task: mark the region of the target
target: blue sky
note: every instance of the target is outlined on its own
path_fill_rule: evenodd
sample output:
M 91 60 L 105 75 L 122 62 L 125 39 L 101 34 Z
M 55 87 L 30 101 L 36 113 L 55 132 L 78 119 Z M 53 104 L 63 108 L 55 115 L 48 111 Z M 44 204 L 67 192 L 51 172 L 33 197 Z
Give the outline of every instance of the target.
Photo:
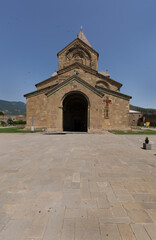
M 83 31 L 89 41 L 93 47 L 99 54 L 98 70 L 109 70 L 111 78 L 122 83 L 121 92 L 132 96 L 131 104 L 146 107 L 156 108 L 156 0 L 150 0 L 75 0 L 4 0 L 0 0 L 0 99 L 6 100 L 25 101 L 24 94 L 35 90 L 35 84 L 48 78 L 54 71 L 58 69 L 57 53 L 68 44 L 75 39 L 80 30 L 80 26 L 83 25 Z

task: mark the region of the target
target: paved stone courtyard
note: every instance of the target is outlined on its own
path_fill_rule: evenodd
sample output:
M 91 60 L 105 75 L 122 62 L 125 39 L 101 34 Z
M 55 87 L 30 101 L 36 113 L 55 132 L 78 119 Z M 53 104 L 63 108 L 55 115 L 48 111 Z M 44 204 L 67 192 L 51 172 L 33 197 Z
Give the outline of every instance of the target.
M 148 151 L 142 149 L 142 143 L 146 136 L 142 135 L 114 135 L 109 133 L 101 134 L 81 134 L 47 135 L 40 133 L 34 134 L 0 134 L 0 240 L 7 240 L 115 240 L 143 240 L 156 239 L 156 136 L 150 137 L 153 149 Z

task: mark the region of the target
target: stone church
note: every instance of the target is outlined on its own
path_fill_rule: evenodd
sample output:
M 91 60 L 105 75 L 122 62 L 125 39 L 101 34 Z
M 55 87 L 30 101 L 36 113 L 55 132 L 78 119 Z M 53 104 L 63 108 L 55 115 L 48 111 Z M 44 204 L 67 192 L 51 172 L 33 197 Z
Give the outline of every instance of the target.
M 110 129 L 126 129 L 129 125 L 129 101 L 131 97 L 119 92 L 122 85 L 121 83 L 111 79 L 110 75 L 107 70 L 105 71 L 98 71 L 98 59 L 99 55 L 97 51 L 93 49 L 93 48 L 85 36 L 81 28 L 80 33 L 78 34 L 76 39 L 57 53 L 58 59 L 58 71 L 53 73 L 51 77 L 35 85 L 38 90 L 24 95 L 26 97 L 27 113 L 27 129 L 31 128 L 32 123 L 35 129 L 44 129 L 55 132 L 69 131 L 92 132 L 101 132 Z

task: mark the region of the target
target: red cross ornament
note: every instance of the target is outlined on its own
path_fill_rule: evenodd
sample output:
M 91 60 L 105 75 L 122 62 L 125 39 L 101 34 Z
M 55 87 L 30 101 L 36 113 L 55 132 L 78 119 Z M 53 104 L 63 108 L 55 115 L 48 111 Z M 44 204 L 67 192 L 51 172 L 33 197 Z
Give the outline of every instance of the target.
M 106 107 L 109 107 L 109 105 L 111 102 L 111 101 L 107 96 L 105 100 L 102 101 L 106 103 Z

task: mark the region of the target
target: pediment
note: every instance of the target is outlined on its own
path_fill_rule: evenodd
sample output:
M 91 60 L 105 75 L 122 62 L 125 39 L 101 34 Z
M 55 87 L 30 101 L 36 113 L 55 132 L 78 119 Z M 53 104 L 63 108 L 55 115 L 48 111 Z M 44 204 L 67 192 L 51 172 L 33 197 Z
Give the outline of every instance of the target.
M 57 53 L 57 56 L 61 55 L 63 52 L 67 51 L 71 48 L 79 48 L 77 47 L 81 48 L 88 49 L 88 51 L 90 51 L 96 53 L 97 56 L 99 56 L 98 52 L 96 51 L 91 47 L 81 40 L 82 39 L 77 38 L 74 40 L 60 51 Z
M 104 94 L 88 83 L 84 81 L 84 80 L 80 78 L 76 75 L 74 75 L 72 76 L 66 80 L 59 84 L 55 87 L 46 93 L 45 95 L 48 97 L 52 95 L 69 84 L 73 82 L 76 82 L 83 86 L 91 91 L 95 94 L 102 98 L 104 95 Z

